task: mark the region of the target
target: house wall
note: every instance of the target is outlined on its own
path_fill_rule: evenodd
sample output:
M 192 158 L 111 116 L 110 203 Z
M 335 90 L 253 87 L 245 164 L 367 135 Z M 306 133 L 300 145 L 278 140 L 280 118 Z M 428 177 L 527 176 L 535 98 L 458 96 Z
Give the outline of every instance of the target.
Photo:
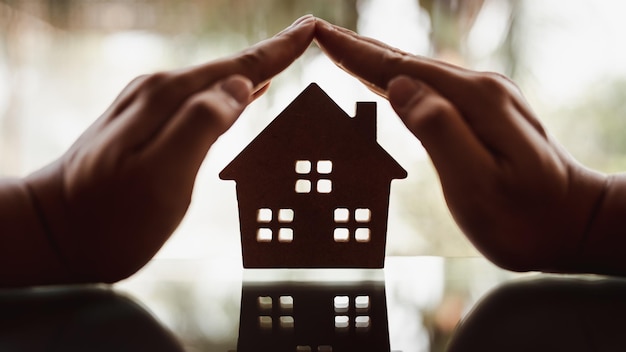
M 266 193 L 256 187 L 238 184 L 239 212 L 244 267 L 383 267 L 384 262 L 387 222 L 389 184 L 372 186 L 379 191 L 360 192 L 358 197 L 350 192 L 344 192 L 340 198 L 333 194 L 300 194 L 293 192 L 281 197 L 267 197 Z

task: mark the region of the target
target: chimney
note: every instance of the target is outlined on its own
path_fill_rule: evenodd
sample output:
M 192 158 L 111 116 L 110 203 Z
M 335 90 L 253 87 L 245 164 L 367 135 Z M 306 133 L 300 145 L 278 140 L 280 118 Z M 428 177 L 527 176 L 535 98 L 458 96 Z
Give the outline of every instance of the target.
M 356 115 L 354 119 L 355 128 L 368 140 L 376 141 L 376 102 L 356 102 Z

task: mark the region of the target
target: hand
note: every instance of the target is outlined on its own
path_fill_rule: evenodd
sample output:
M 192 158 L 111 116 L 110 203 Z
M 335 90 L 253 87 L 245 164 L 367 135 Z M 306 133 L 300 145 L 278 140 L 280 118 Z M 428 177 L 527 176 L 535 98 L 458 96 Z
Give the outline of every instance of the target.
M 457 224 L 480 251 L 498 265 L 513 270 L 576 271 L 580 269 L 579 257 L 607 183 L 607 177 L 583 168 L 547 133 L 515 84 L 505 77 L 494 73 L 476 72 L 434 60 L 407 54 L 370 38 L 361 36 L 318 19 L 316 27 L 316 41 L 325 53 L 342 68 L 388 99 L 406 126 L 422 143 L 437 170 L 448 206 Z
M 58 161 L 26 179 L 43 224 L 68 272 L 64 280 L 68 282 L 117 281 L 130 275 L 143 266 L 158 250 L 176 228 L 188 208 L 196 174 L 208 150 L 218 137 L 230 127 L 250 101 L 263 92 L 269 79 L 281 71 L 303 53 L 313 38 L 315 19 L 311 16 L 305 16 L 281 33 L 234 56 L 191 68 L 139 77 L 128 85 L 107 111 L 94 123 Z

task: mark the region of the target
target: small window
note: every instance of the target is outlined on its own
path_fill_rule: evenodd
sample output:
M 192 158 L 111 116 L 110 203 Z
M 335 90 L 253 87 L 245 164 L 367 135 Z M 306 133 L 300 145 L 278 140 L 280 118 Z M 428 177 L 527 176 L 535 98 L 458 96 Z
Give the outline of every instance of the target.
M 258 305 L 260 310 L 271 310 L 272 308 L 272 298 L 268 296 L 259 296 L 258 299 Z
M 272 328 L 272 317 L 270 316 L 260 316 L 259 319 L 259 325 L 261 329 L 266 330 L 271 330 Z
M 278 221 L 282 223 L 288 223 L 293 222 L 294 216 L 294 210 L 292 209 L 280 209 L 278 213 Z
M 370 240 L 370 229 L 366 228 L 357 228 L 355 232 L 355 240 L 358 242 L 369 242 Z
M 257 242 L 271 242 L 272 240 L 272 230 L 268 228 L 259 228 L 257 232 Z
M 329 174 L 332 172 L 332 168 L 333 166 L 332 161 L 328 160 L 321 160 L 317 162 L 317 172 L 320 174 Z
M 317 192 L 322 193 L 331 193 L 332 189 L 332 181 L 328 179 L 321 179 L 317 181 Z
M 365 330 L 369 328 L 370 326 L 370 317 L 368 316 L 357 316 L 355 319 L 355 326 L 357 330 Z
M 347 316 L 335 316 L 335 328 L 338 329 L 347 329 L 349 326 L 349 317 Z
M 311 181 L 302 179 L 300 179 L 296 181 L 295 187 L 295 191 L 298 193 L 310 193 L 311 191 Z
M 355 299 L 355 308 L 358 310 L 369 310 L 370 304 L 370 300 L 369 296 L 357 296 Z
M 279 299 L 280 308 L 283 310 L 289 310 L 293 309 L 293 307 L 294 301 L 292 296 L 281 296 Z
M 301 174 L 309 174 L 311 171 L 311 162 L 308 160 L 297 160 L 295 164 L 295 169 L 296 173 Z
M 293 242 L 294 235 L 293 234 L 293 229 L 289 228 L 280 228 L 278 234 L 278 241 L 283 243 L 288 242 Z
M 346 228 L 336 228 L 333 235 L 335 243 L 336 242 L 348 242 L 349 240 L 350 234 L 348 229 Z
M 294 326 L 294 322 L 295 324 L 294 318 L 291 316 L 281 316 L 279 319 L 279 323 L 281 328 L 286 329 L 292 329 Z
M 320 352 L 332 352 L 332 346 L 328 345 L 320 345 L 322 346 L 318 346 L 317 351 Z
M 350 211 L 346 208 L 336 208 L 334 211 L 334 221 L 338 223 L 344 223 L 348 222 L 350 215 Z
M 355 211 L 355 220 L 358 222 L 370 222 L 371 218 L 371 213 L 370 209 L 364 208 L 357 208 Z
M 296 352 L 312 352 L 311 347 L 307 345 L 300 345 L 296 346 Z
M 334 311 L 338 313 L 347 312 L 349 307 L 349 303 L 350 301 L 348 296 L 335 296 L 334 299 Z
M 270 222 L 272 219 L 272 210 L 268 208 L 262 208 L 257 210 L 257 222 L 266 223 Z

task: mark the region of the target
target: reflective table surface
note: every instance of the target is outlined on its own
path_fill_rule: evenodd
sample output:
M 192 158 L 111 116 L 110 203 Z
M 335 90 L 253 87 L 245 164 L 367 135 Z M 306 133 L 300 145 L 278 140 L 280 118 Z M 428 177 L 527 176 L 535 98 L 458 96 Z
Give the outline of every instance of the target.
M 584 275 L 568 276 L 531 273 L 519 274 L 504 271 L 481 258 L 387 257 L 385 269 L 297 270 L 245 270 L 235 263 L 217 263 L 210 260 L 154 260 L 133 277 L 111 286 L 97 285 L 0 290 L 0 351 L 273 351 L 335 351 L 530 351 L 614 351 L 626 349 L 626 340 L 623 331 L 626 326 L 626 281 L 619 278 Z

